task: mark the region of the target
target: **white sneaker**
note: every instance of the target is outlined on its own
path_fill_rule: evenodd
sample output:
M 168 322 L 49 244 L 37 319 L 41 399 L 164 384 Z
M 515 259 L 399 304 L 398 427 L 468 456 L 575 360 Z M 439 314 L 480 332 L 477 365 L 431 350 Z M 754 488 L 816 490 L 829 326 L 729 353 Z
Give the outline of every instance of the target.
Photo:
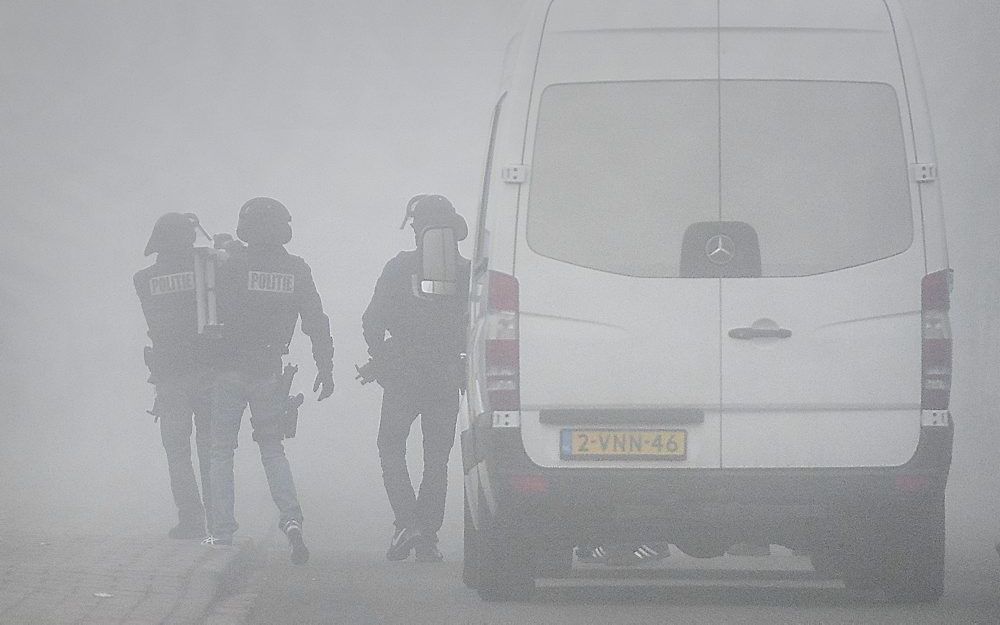
M 282 528 L 288 539 L 291 549 L 291 559 L 292 563 L 298 565 L 305 564 L 309 558 L 309 552 L 305 545 L 303 540 L 301 526 L 299 522 L 293 519 L 286 522 Z
M 406 560 L 409 556 L 420 537 L 419 533 L 409 528 L 400 528 L 395 530 L 389 547 L 386 553 L 386 558 L 391 561 L 397 561 Z
M 207 546 L 230 546 L 234 543 L 232 538 L 219 538 L 209 535 L 202 540 L 201 544 Z

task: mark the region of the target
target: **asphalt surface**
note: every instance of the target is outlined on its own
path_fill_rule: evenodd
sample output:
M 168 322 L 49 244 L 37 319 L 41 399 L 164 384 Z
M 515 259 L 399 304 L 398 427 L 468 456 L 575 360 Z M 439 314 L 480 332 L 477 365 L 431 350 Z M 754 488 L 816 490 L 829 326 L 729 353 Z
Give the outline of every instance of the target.
M 458 623 L 574 624 L 584 623 L 787 624 L 989 624 L 1000 623 L 1000 559 L 974 548 L 949 559 L 945 596 L 933 605 L 892 605 L 877 595 L 861 595 L 847 591 L 839 581 L 817 577 L 805 558 L 776 547 L 771 556 L 759 558 L 727 556 L 710 560 L 697 560 L 678 553 L 653 566 L 627 569 L 575 564 L 571 579 L 541 580 L 532 601 L 520 603 L 487 603 L 461 584 L 461 547 L 446 549 L 446 563 L 386 562 L 381 553 L 363 553 L 314 548 L 312 561 L 305 567 L 290 566 L 283 545 L 267 554 L 253 582 L 256 598 L 250 611 L 251 624 L 314 623 L 404 623 L 408 625 Z
M 172 540 L 162 535 L 138 534 L 102 534 L 29 533 L 6 526 L 0 541 L 0 624 L 23 625 L 55 624 L 130 625 L 200 623 L 229 580 L 238 578 L 235 574 L 250 550 L 250 541 L 244 540 L 225 548 L 205 547 L 195 540 Z
M 943 599 L 932 605 L 890 605 L 880 597 L 852 594 L 839 581 L 817 579 L 807 560 L 777 547 L 769 558 L 690 559 L 677 552 L 655 567 L 623 571 L 595 565 L 577 566 L 572 579 L 544 581 L 531 601 L 523 603 L 486 603 L 461 583 L 462 535 L 461 463 L 456 445 L 449 467 L 450 486 L 440 547 L 447 561 L 439 565 L 384 561 L 384 550 L 392 533 L 391 514 L 381 484 L 373 442 L 376 420 L 372 420 L 366 455 L 331 453 L 336 441 L 307 438 L 297 441 L 292 457 L 306 514 L 305 535 L 313 556 L 307 566 L 291 566 L 282 536 L 272 529 L 270 542 L 261 540 L 263 558 L 247 586 L 232 600 L 257 624 L 312 623 L 399 623 L 408 625 L 455 623 L 578 624 L 583 623 L 788 624 L 1000 624 L 1000 559 L 992 546 L 1000 536 L 1000 504 L 996 492 L 996 454 L 976 441 L 993 439 L 993 419 L 968 419 L 956 432 L 955 456 L 948 488 L 946 588 Z M 411 475 L 419 475 L 419 437 L 411 435 Z M 263 519 L 273 516 L 273 505 L 263 501 L 255 517 Z
M 131 467 L 130 480 L 107 493 L 92 481 L 89 488 L 71 491 L 59 482 L 66 476 L 41 470 L 34 472 L 51 479 L 51 488 L 18 492 L 17 476 L 0 471 L 0 544 L 0 625 L 123 625 L 184 624 L 238 625 L 246 621 L 249 604 L 238 602 L 240 588 L 248 587 L 247 576 L 276 524 L 276 514 L 264 487 L 246 469 L 260 470 L 246 458 L 237 469 L 238 478 L 247 489 L 238 506 L 244 522 L 233 546 L 207 547 L 199 539 L 177 540 L 167 538 L 167 530 L 176 523 L 176 512 L 171 501 L 162 450 L 151 448 L 149 462 Z M 153 432 L 149 440 L 158 444 L 158 436 Z

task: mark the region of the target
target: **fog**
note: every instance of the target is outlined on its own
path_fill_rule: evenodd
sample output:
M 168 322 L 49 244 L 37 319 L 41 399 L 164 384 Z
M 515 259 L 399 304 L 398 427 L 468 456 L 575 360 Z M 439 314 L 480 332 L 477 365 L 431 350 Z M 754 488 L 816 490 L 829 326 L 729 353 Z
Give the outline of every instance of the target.
M 106 3 L 7 0 L 0 8 L 0 186 L 3 190 L 0 236 L 0 392 L 0 521 L 62 531 L 165 531 L 176 521 L 158 429 L 145 411 L 153 401 L 142 356 L 146 329 L 130 276 L 150 262 L 141 255 L 155 218 L 167 211 L 196 212 L 210 232 L 234 231 L 239 205 L 255 195 L 275 196 L 292 211 L 294 237 L 288 248 L 308 261 L 330 316 L 335 345 L 335 396 L 319 405 L 307 391 L 315 374 L 307 339 L 297 333 L 290 358 L 302 366 L 294 390 L 307 392 L 296 438 L 287 445 L 310 535 L 325 545 L 354 550 L 382 550 L 393 520 L 381 484 L 375 445 L 380 392 L 355 383 L 353 364 L 367 358 L 359 321 L 383 264 L 400 249 L 412 248 L 412 233 L 398 229 L 407 198 L 422 191 L 447 195 L 473 226 L 490 121 L 509 24 L 518 2 L 431 0 L 342 0 L 338 2 Z M 956 340 L 952 410 L 956 423 L 954 462 L 948 493 L 949 547 L 953 556 L 987 562 L 1000 532 L 997 405 L 1000 400 L 1000 213 L 1000 122 L 1000 6 L 993 0 L 903 0 L 923 69 L 935 134 L 955 284 L 952 319 Z M 238 512 L 243 534 L 275 522 L 259 460 L 245 420 L 236 456 Z M 461 472 L 455 448 L 442 549 L 460 554 Z

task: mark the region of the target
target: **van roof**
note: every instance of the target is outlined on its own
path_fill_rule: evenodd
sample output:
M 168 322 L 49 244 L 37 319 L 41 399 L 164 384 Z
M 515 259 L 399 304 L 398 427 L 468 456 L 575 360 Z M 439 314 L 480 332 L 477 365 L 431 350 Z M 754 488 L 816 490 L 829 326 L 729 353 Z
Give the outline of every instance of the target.
M 718 0 L 695 0 L 684 2 L 664 2 L 660 0 L 619 0 L 611 4 L 605 0 L 548 0 L 551 2 L 545 29 L 551 33 L 598 32 L 631 30 L 638 31 L 715 29 L 752 29 L 823 30 L 869 32 L 885 32 L 893 30 L 889 10 L 884 0 L 797 0 L 793 2 L 779 2 L 775 0 L 721 0 L 721 18 L 717 16 Z

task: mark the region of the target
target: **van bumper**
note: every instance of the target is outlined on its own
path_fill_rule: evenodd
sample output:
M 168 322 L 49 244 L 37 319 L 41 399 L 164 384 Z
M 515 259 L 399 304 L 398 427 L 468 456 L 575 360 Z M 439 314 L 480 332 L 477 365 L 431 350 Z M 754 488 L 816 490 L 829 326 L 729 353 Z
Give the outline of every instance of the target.
M 866 524 L 879 524 L 889 518 L 918 514 L 943 496 L 951 461 L 953 426 L 922 429 L 916 452 L 906 464 L 892 467 L 753 469 L 644 469 L 542 468 L 527 459 L 517 431 L 507 431 L 497 438 L 483 459 L 493 489 L 493 516 L 497 521 L 534 541 L 568 544 L 653 541 L 673 542 L 692 555 L 712 555 L 736 542 L 754 542 L 806 548 L 837 534 L 866 533 Z

